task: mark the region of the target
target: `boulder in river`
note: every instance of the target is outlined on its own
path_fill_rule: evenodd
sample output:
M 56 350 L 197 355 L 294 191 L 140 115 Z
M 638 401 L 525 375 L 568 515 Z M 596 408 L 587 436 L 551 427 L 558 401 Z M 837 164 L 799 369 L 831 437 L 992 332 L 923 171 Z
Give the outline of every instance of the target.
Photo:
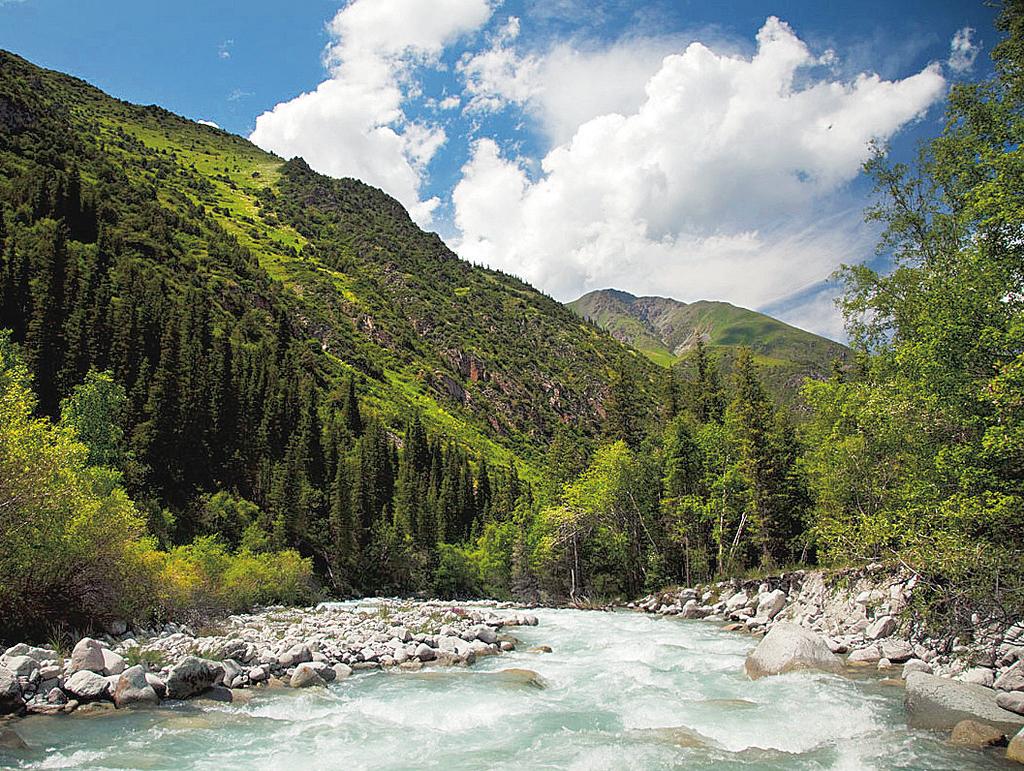
M 1007 750 L 1007 759 L 1024 765 L 1024 727 L 1010 740 Z
M 4 667 L 0 666 L 0 714 L 7 714 L 20 711 L 24 703 L 19 682 L 16 676 L 11 671 Z
M 217 662 L 203 659 L 193 656 L 188 656 L 173 667 L 170 671 L 166 681 L 167 697 L 173 699 L 186 699 L 222 682 L 224 674 L 224 668 Z
M 952 730 L 960 721 L 969 719 L 989 725 L 1007 734 L 1016 733 L 1024 724 L 1024 717 L 1000 708 L 996 702 L 996 692 L 983 686 L 955 681 L 922 672 L 910 672 L 906 682 L 905 703 L 909 726 L 916 728 L 935 730 Z
M 746 674 L 753 679 L 768 675 L 775 675 L 802 669 L 812 669 L 838 673 L 842 668 L 842 662 L 830 650 L 824 638 L 813 632 L 791 623 L 780 622 L 773 625 L 766 635 L 748 656 L 745 663 Z
M 966 718 L 955 725 L 951 733 L 950 742 L 955 745 L 980 749 L 991 746 L 1003 746 L 1006 742 L 1006 737 L 1002 731 L 987 724 Z
M 290 686 L 293 688 L 301 688 L 314 686 L 325 687 L 326 683 L 319 673 L 317 669 L 309 663 L 301 663 L 296 668 L 290 679 Z
M 160 699 L 155 689 L 151 686 L 146 677 L 146 671 L 142 665 L 135 665 L 128 668 L 121 673 L 113 693 L 114 703 L 119 708 L 152 705 L 159 704 Z

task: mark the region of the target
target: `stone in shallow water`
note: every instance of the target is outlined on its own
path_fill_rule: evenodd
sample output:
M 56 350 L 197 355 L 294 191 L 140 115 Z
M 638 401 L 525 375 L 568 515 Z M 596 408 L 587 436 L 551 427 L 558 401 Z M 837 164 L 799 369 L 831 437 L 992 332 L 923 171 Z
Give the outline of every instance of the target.
M 969 719 L 987 724 L 1007 734 L 1014 733 L 1024 724 L 1024 717 L 1000 708 L 996 702 L 996 693 L 991 689 L 979 685 L 960 682 L 920 672 L 913 672 L 907 677 L 905 704 L 910 727 L 934 730 L 951 730 L 960 721 Z
M 1003 732 L 986 724 L 968 719 L 956 724 L 951 733 L 950 740 L 951 744 L 979 749 L 990 746 L 1000 746 L 1006 743 L 1006 738 Z
M 220 663 L 189 656 L 174 666 L 169 672 L 166 683 L 167 697 L 173 699 L 185 699 L 201 692 L 214 685 L 218 685 L 223 681 L 224 669 Z
M 492 677 L 504 685 L 525 687 L 539 689 L 544 689 L 548 686 L 546 680 L 538 673 L 532 670 L 520 668 L 510 668 L 491 673 L 486 673 L 488 677 Z
M 830 651 L 824 637 L 791 623 L 776 623 L 748 656 L 745 663 L 746 674 L 753 679 L 804 669 L 838 672 L 842 670 L 842 662 Z
M 652 740 L 673 745 L 682 748 L 702 748 L 719 746 L 713 740 L 697 731 L 686 726 L 675 726 L 670 727 L 635 729 L 629 733 L 639 738 Z
M 13 728 L 5 727 L 0 727 L 0 749 L 15 750 L 25 750 L 29 748 L 22 738 Z
M 715 699 L 707 699 L 702 702 L 707 705 L 716 706 L 734 709 L 746 709 L 755 708 L 759 705 L 755 702 L 744 699 L 734 698 L 719 698 Z
M 1007 759 L 1019 763 L 1024 764 L 1024 727 L 1010 740 L 1007 750 Z
M 310 663 L 302 663 L 297 666 L 291 678 L 290 682 L 291 688 L 302 688 L 314 686 L 321 687 L 325 687 L 326 683 L 317 670 Z
M 159 704 L 160 698 L 153 687 L 147 681 L 145 669 L 140 665 L 135 665 L 125 670 L 120 676 L 113 692 L 114 703 L 119 708 L 142 706 L 148 706 Z

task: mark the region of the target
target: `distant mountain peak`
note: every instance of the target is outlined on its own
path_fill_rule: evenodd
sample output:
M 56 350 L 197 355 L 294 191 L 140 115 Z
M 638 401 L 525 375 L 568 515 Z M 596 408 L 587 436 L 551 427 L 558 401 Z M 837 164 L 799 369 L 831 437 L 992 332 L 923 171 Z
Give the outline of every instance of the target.
M 774 368 L 774 375 L 790 374 L 782 380 L 797 385 L 806 376 L 817 377 L 827 375 L 833 359 L 846 357 L 848 350 L 845 346 L 761 313 L 740 307 L 724 301 L 703 300 L 687 303 L 666 297 L 639 296 L 617 289 L 595 290 L 567 304 L 573 311 L 596 324 L 662 366 L 672 366 L 685 360 L 700 338 L 728 362 L 740 347 L 749 347 L 763 368 Z

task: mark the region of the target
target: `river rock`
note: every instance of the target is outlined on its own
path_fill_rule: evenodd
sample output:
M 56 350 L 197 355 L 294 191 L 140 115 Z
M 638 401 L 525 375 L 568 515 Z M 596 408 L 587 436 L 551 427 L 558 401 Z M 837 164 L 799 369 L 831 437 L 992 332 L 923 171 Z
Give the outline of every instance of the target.
M 1000 746 L 1006 743 L 1006 737 L 1002 731 L 987 724 L 968 719 L 961 721 L 954 726 L 950 738 L 950 742 L 955 745 L 980 749 L 991 746 Z
M 995 680 L 993 687 L 999 690 L 1012 691 L 1024 691 L 1024 659 L 1014 664 Z
M 975 684 L 984 686 L 988 688 L 992 688 L 994 683 L 995 677 L 991 669 L 983 667 L 977 667 L 966 670 L 959 678 L 962 682 Z
M 337 663 L 331 667 L 335 674 L 335 679 L 340 680 L 348 678 L 352 673 L 352 669 L 344 663 Z
M 13 673 L 16 677 L 23 678 L 28 681 L 34 681 L 39 679 L 40 671 L 39 662 L 35 659 L 25 655 L 16 655 L 14 656 L 5 656 L 3 666 Z
M 81 671 L 90 671 L 96 673 L 103 673 L 105 666 L 103 651 L 103 646 L 94 638 L 84 637 L 73 647 L 70 664 L 68 668 L 68 674 L 74 674 Z
M 421 661 L 432 661 L 436 656 L 435 650 L 425 643 L 420 643 L 416 649 L 415 657 Z
M 135 665 L 124 670 L 120 675 L 113 693 L 114 704 L 119 708 L 159 704 L 160 698 L 153 687 L 149 683 L 146 677 L 146 672 L 142 665 Z
M 865 638 L 871 640 L 878 640 L 882 638 L 887 637 L 893 633 L 897 626 L 897 620 L 891 616 L 882 616 L 869 624 L 864 633 Z
M 853 665 L 863 665 L 876 664 L 882 657 L 879 649 L 877 645 L 873 645 L 852 651 L 847 658 L 847 663 Z
M 829 649 L 823 637 L 815 633 L 791 623 L 780 622 L 771 627 L 767 634 L 747 657 L 745 664 L 746 673 L 753 679 L 768 675 L 773 675 L 801 669 L 814 669 L 833 672 L 840 672 L 843 664 Z
M 101 649 L 101 653 L 104 662 L 103 671 L 105 675 L 120 675 L 126 670 L 126 662 L 122 656 L 108 649 Z
M 476 639 L 488 644 L 493 644 L 498 642 L 497 634 L 493 628 L 485 625 L 478 625 L 472 627 L 463 635 L 463 639 L 472 640 Z
M 283 667 L 292 667 L 304 663 L 312 661 L 312 653 L 308 645 L 304 644 L 296 644 L 285 652 L 278 656 L 278 663 Z
M 782 591 L 778 589 L 759 596 L 758 605 L 755 614 L 756 617 L 761 618 L 772 619 L 785 607 L 786 601 L 786 594 Z
M 326 683 L 315 668 L 309 663 L 301 663 L 296 668 L 290 679 L 290 684 L 292 688 L 301 688 L 313 686 L 326 687 Z
M 735 611 L 745 607 L 749 602 L 749 598 L 745 591 L 739 591 L 732 595 L 726 602 L 725 609 L 728 611 Z
M 919 659 L 911 659 L 905 663 L 902 672 L 902 678 L 905 680 L 911 672 L 919 671 L 931 674 L 933 673 L 933 669 L 930 664 Z
M 247 673 L 250 683 L 260 683 L 266 680 L 269 674 L 267 670 L 264 666 L 257 666 L 249 669 Z
M 145 676 L 148 684 L 152 687 L 158 696 L 162 699 L 166 697 L 167 690 L 165 681 L 160 677 L 154 673 L 146 672 Z
M 220 663 L 192 656 L 188 656 L 177 664 L 170 670 L 166 681 L 167 697 L 173 699 L 186 699 L 222 682 L 224 674 L 224 668 Z
M 1003 709 L 1013 712 L 1017 714 L 1024 715 L 1024 692 L 998 692 L 996 698 L 997 705 Z
M 907 678 L 905 701 L 909 726 L 916 728 L 935 730 L 951 730 L 959 721 L 969 719 L 984 723 L 1007 734 L 1016 733 L 1024 724 L 1024 717 L 1003 709 L 997 705 L 995 692 L 983 686 L 955 681 L 922 672 L 911 672 Z
M 1017 762 L 1024 765 L 1024 727 L 1010 740 L 1007 750 L 1006 756 L 1008 760 Z
M 5 667 L 0 666 L 0 714 L 8 714 L 20 711 L 24 704 L 20 684 L 15 674 Z
M 105 677 L 88 670 L 83 669 L 73 674 L 64 684 L 64 690 L 81 701 L 86 702 L 99 700 L 107 697 L 109 693 L 110 683 Z
M 881 655 L 894 663 L 903 663 L 914 657 L 913 647 L 909 642 L 896 639 L 889 639 L 883 641 L 880 646 Z
M 13 750 L 26 750 L 30 748 L 28 746 L 21 737 L 13 728 L 0 726 L 0 749 Z

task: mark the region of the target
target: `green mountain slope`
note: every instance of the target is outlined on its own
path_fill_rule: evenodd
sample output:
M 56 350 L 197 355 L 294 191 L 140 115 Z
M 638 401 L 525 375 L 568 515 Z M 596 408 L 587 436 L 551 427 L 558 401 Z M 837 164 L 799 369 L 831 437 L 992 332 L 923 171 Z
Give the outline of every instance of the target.
M 684 303 L 670 298 L 640 297 L 618 290 L 598 290 L 587 294 L 568 304 L 571 309 L 663 366 L 685 365 L 698 338 L 717 354 L 727 370 L 740 347 L 749 347 L 762 369 L 767 385 L 788 402 L 804 377 L 820 377 L 827 374 L 834 359 L 845 359 L 849 350 L 843 345 L 792 326 L 768 316 L 723 302 L 703 301 Z
M 195 273 L 211 283 L 217 307 L 237 317 L 281 304 L 287 308 L 287 324 L 296 337 L 306 339 L 329 381 L 354 372 L 365 403 L 393 426 L 414 406 L 432 429 L 454 436 L 500 459 L 511 451 L 528 459 L 544 446 L 555 425 L 572 422 L 583 435 L 597 433 L 611 367 L 622 352 L 616 341 L 584 324 L 560 304 L 513 277 L 473 266 L 457 258 L 436 235 L 421 231 L 392 197 L 353 179 L 334 180 L 314 173 L 300 160 L 285 162 L 239 137 L 183 119 L 156 107 L 139 107 L 115 100 L 79 80 L 35 67 L 15 55 L 0 53 L 0 131 L 9 137 L 0 147 L 0 189 L 13 207 L 19 177 L 39 166 L 66 173 L 73 163 L 84 190 L 95 196 L 113 174 L 129 185 L 163 223 L 165 232 L 140 235 L 160 241 L 142 270 L 150 278 L 159 275 L 169 291 L 184 287 Z M 247 276 L 242 279 L 236 265 L 208 247 L 212 237 L 245 254 Z M 40 157 L 36 147 L 49 143 L 51 157 Z

